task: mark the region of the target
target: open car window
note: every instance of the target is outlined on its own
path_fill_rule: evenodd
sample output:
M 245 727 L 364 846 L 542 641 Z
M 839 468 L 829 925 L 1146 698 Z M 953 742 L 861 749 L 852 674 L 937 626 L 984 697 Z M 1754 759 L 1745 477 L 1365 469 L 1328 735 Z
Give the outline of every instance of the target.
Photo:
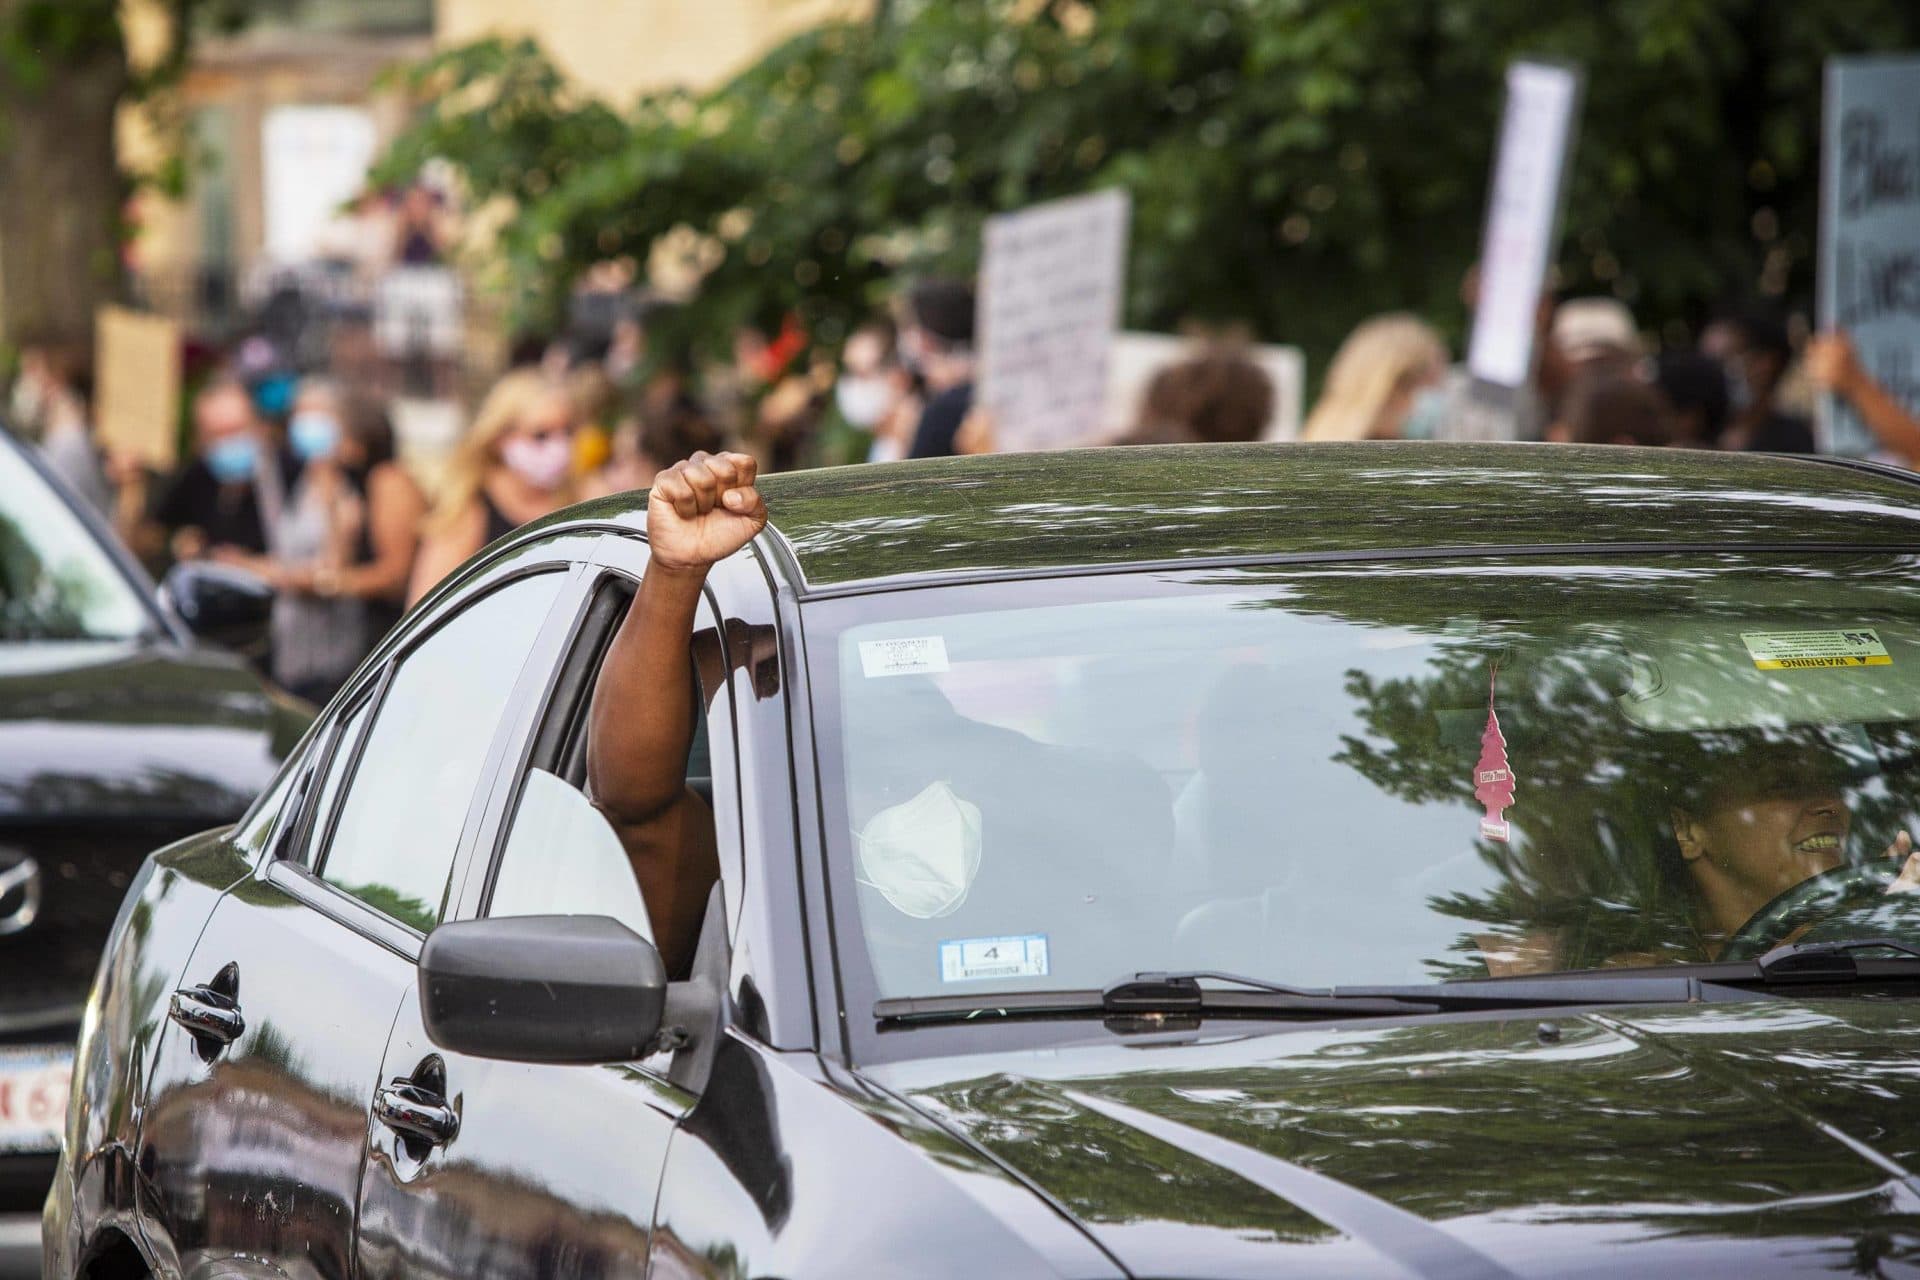
M 1908 557 L 1669 555 L 1561 563 L 1492 559 L 1242 570 L 962 587 L 809 605 L 814 684 L 839 711 L 823 750 L 833 867 L 854 903 L 853 954 L 882 997 L 1100 986 L 1138 971 L 1218 969 L 1310 986 L 1407 982 L 1710 960 L 1725 953 L 1765 905 L 1845 866 L 1896 872 L 1885 851 L 1915 823 L 1920 754 L 1920 576 Z M 1870 887 L 1847 906 L 1877 930 L 1920 938 L 1920 908 Z M 1788 922 L 1799 938 L 1849 928 L 1817 914 Z

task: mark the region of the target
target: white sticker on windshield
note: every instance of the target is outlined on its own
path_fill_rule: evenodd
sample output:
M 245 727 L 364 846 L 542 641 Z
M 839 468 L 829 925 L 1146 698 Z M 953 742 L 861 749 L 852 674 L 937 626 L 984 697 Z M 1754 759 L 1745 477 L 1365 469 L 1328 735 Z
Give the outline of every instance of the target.
M 1756 668 L 1764 670 L 1837 668 L 1893 665 L 1890 654 L 1874 629 L 1858 628 L 1849 630 L 1740 633 Z
M 942 982 L 1023 977 L 1043 977 L 1049 974 L 1048 942 L 1045 935 L 1012 936 L 945 941 L 940 944 Z
M 929 636 L 881 640 L 860 641 L 859 650 L 863 673 L 867 678 L 911 674 L 943 673 L 950 670 L 943 636 Z

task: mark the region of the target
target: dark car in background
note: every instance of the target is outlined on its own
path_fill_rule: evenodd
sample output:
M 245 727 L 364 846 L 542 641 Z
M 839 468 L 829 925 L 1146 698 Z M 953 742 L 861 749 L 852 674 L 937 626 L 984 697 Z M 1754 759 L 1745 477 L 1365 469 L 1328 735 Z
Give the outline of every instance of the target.
M 215 569 L 186 569 L 173 580 L 174 604 L 164 606 L 100 521 L 51 475 L 32 451 L 0 431 L 0 1274 L 38 1274 L 40 1212 L 54 1169 L 72 1059 L 88 989 L 115 913 L 146 855 L 155 847 L 234 820 L 270 778 L 311 714 L 268 689 L 240 658 L 196 642 L 186 616 L 234 640 L 263 631 L 266 598 L 244 581 Z
M 155 853 L 129 887 L 80 1037 L 63 1161 L 44 1218 L 48 1276 L 1110 1277 L 1912 1274 L 1920 1265 L 1920 897 L 1902 892 L 1903 839 L 1920 817 L 1920 484 L 1895 473 L 1809 461 L 1612 448 L 1367 444 L 1123 449 L 791 474 L 762 482 L 773 525 L 713 572 L 691 642 L 702 708 L 688 783 L 711 798 L 720 866 L 690 974 L 667 975 L 622 847 L 584 792 L 586 712 L 606 649 L 647 565 L 643 498 L 624 494 L 529 526 L 475 558 L 389 635 L 238 825 Z

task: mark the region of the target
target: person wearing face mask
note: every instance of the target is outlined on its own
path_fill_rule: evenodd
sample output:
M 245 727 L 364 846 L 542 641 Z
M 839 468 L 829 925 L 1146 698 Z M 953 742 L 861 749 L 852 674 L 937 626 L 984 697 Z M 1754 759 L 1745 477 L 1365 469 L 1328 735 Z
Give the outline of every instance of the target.
M 1701 334 L 1700 353 L 1720 362 L 1728 378 L 1730 413 L 1718 447 L 1730 450 L 1808 453 L 1815 451 L 1812 427 L 1805 417 L 1782 410 L 1778 403 L 1778 392 L 1792 359 L 1793 349 L 1785 320 L 1770 309 L 1756 306 L 1733 310 L 1712 321 Z
M 272 621 L 272 673 L 281 687 L 318 705 L 328 701 L 368 649 L 366 611 L 362 600 L 336 592 L 320 593 L 314 584 L 338 576 L 353 560 L 366 523 L 366 507 L 356 478 L 346 467 L 342 399 L 329 383 L 310 379 L 299 386 L 292 401 L 287 437 L 300 466 L 298 481 L 279 510 L 271 538 L 272 557 L 226 556 L 247 564 L 278 587 Z
M 1429 392 L 1439 394 L 1446 375 L 1447 351 L 1434 329 L 1408 313 L 1392 313 L 1364 321 L 1343 342 L 1329 367 L 1323 392 L 1304 425 L 1301 438 L 1306 441 L 1344 441 L 1398 439 L 1408 436 L 1407 426 L 1417 405 L 1429 413 L 1433 407 L 1421 398 Z
M 271 448 L 244 383 L 225 376 L 209 384 L 194 399 L 193 414 L 196 456 L 177 474 L 154 508 L 152 525 L 161 535 L 174 559 L 184 560 L 213 555 L 231 559 L 265 556 L 270 549 L 270 539 L 290 481 L 298 475 L 298 461 Z
M 437 504 L 428 517 L 409 592 L 409 604 L 418 599 L 477 550 L 527 522 L 542 517 L 577 499 L 573 475 L 576 408 L 564 384 L 536 370 L 524 369 L 509 373 L 493 387 L 450 463 Z
M 975 300 L 972 286 L 964 281 L 935 279 L 919 282 L 906 294 L 899 350 L 902 365 L 925 385 L 925 404 L 914 428 L 907 455 L 913 458 L 951 456 L 956 452 L 956 438 L 973 405 L 975 376 Z
M 841 354 L 841 371 L 835 385 L 834 406 L 838 420 L 845 425 L 845 441 L 832 461 L 893 461 L 905 456 L 909 441 L 905 438 L 910 424 L 902 421 L 898 410 L 908 394 L 911 380 L 899 363 L 893 326 L 881 321 L 862 326 L 849 338 Z

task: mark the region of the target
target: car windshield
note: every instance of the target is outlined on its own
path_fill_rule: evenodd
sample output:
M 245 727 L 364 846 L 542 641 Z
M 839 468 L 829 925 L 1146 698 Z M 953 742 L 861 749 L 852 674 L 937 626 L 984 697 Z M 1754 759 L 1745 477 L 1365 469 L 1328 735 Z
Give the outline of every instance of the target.
M 15 449 L 0 445 L 0 642 L 134 638 L 152 629 L 152 618 L 132 587 L 74 512 Z
M 1509 558 L 1224 569 L 971 585 L 818 601 L 807 612 L 818 719 L 836 902 L 857 904 L 838 924 L 844 960 L 882 998 L 1099 987 L 1139 971 L 1220 970 L 1298 985 L 1391 984 L 1708 960 L 1837 928 L 1807 890 L 1847 881 L 1851 936 L 1920 933 L 1920 898 L 1885 893 L 1897 840 L 1915 825 L 1915 749 L 1920 746 L 1920 559 L 1889 556 L 1780 558 L 1729 553 L 1609 556 L 1588 562 Z

